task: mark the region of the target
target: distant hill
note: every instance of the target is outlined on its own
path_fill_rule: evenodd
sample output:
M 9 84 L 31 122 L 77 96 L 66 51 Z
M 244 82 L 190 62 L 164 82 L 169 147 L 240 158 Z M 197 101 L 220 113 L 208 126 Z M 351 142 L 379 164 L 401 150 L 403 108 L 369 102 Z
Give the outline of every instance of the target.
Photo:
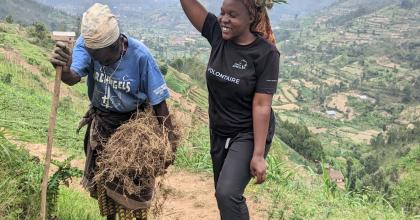
M 3 19 L 7 16 L 12 16 L 13 20 L 25 24 L 32 24 L 35 22 L 41 22 L 45 24 L 50 30 L 68 30 L 75 31 L 77 26 L 75 25 L 77 21 L 75 17 L 69 15 L 64 12 L 31 0 L 0 0 L 0 18 Z
M 186 17 L 183 13 L 178 0 L 121 0 L 117 1 L 107 0 L 98 1 L 90 0 L 77 0 L 73 1 L 57 0 L 36 0 L 37 2 L 64 10 L 75 15 L 79 15 L 95 2 L 101 2 L 110 5 L 120 16 L 124 23 L 135 23 L 145 25 L 156 26 L 168 28 L 175 27 L 178 25 L 187 23 Z M 297 15 L 306 15 L 317 11 L 337 1 L 338 0 L 322 0 L 318 1 L 306 0 L 290 0 L 288 4 L 277 6 L 270 12 L 271 19 L 275 25 L 279 24 L 282 20 L 293 18 Z M 208 9 L 210 11 L 217 14 L 219 13 L 222 0 L 204 0 L 203 3 Z

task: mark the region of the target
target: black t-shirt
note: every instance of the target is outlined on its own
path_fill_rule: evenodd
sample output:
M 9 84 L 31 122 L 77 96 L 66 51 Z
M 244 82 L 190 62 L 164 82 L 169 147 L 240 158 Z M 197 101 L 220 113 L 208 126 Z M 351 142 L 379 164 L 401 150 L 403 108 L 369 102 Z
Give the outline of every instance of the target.
M 253 131 L 252 110 L 252 102 L 255 93 L 260 93 L 273 94 L 276 92 L 279 70 L 279 60 L 280 54 L 276 47 L 263 38 L 257 35 L 256 40 L 248 45 L 239 45 L 223 39 L 221 28 L 214 14 L 208 13 L 203 27 L 202 34 L 209 42 L 212 48 L 206 72 L 207 85 L 209 94 L 209 108 L 210 128 L 215 132 L 221 135 L 232 136 L 238 133 Z M 274 116 L 271 112 L 270 126 L 274 124 Z

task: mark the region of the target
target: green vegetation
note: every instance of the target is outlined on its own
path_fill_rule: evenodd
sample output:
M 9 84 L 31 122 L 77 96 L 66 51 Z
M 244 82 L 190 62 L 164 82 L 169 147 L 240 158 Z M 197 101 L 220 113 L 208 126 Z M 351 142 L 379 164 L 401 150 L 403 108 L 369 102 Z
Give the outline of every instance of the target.
M 88 220 L 99 219 L 103 219 L 99 212 L 97 201 L 93 199 L 88 195 L 84 192 L 78 191 L 70 188 L 64 187 L 60 187 L 59 198 L 58 196 L 57 212 L 56 212 L 58 219 L 73 220 L 77 220 L 84 219 Z
M 56 216 L 57 212 L 57 204 L 59 196 L 60 185 L 64 185 L 69 186 L 69 183 L 73 177 L 81 177 L 84 172 L 76 168 L 72 167 L 70 163 L 74 156 L 68 158 L 62 162 L 54 160 L 50 162 L 59 168 L 50 178 L 48 184 L 47 196 L 48 212 L 49 216 Z
M 51 94 L 46 91 L 39 79 L 34 75 L 21 68 L 18 68 L 0 59 L 0 71 L 8 74 L 4 81 L 0 82 L 0 88 L 3 92 L 0 95 L 2 113 L 0 115 L 0 120 L 2 123 L 2 127 L 8 128 L 17 137 L 22 140 L 36 142 L 46 142 L 48 119 L 50 110 Z M 65 98 L 60 101 L 57 128 L 56 126 L 55 144 L 61 146 L 81 152 L 80 146 L 82 142 L 74 130 L 77 121 L 84 113 Z M 9 84 L 6 83 L 10 80 Z
M 269 166 L 268 181 L 264 184 L 259 186 L 250 184 L 248 191 L 255 192 L 261 197 L 271 198 L 268 214 L 270 219 L 370 219 L 403 219 L 405 214 L 391 207 L 381 195 L 373 190 L 366 190 L 362 193 L 355 193 L 351 194 L 346 192 L 325 190 L 325 184 L 329 181 L 313 172 L 310 167 L 298 166 L 284 158 L 290 157 L 291 153 L 288 147 L 275 138 L 268 159 Z M 180 149 L 177 155 L 177 166 L 190 169 L 197 171 L 209 171 L 211 164 L 208 145 L 205 141 L 197 139 L 191 143 L 200 143 L 205 147 L 197 147 L 185 146 Z M 203 135 L 207 135 L 204 128 L 202 129 L 192 129 L 189 134 L 193 140 L 199 136 L 203 140 Z M 330 182 L 330 186 L 335 189 L 334 184 Z
M 201 88 L 205 89 L 206 87 L 206 81 L 205 77 L 206 67 L 204 63 L 200 60 L 194 57 L 190 57 L 192 58 L 187 58 L 183 59 L 179 58 L 175 59 L 170 65 L 179 71 L 188 74 Z
M 278 126 L 276 130 L 276 135 L 283 141 L 307 159 L 314 162 L 320 161 L 324 159 L 324 154 L 322 146 L 320 141 L 314 136 L 310 133 L 307 127 L 298 124 L 294 124 L 287 121 L 283 121 L 278 118 L 277 123 Z
M 39 214 L 40 188 L 42 177 L 43 167 L 39 162 L 39 158 L 30 156 L 27 151 L 19 149 L 5 138 L 3 133 L 0 131 L 0 165 L 2 168 L 0 172 L 0 219 L 37 219 Z M 71 157 L 63 162 L 54 161 L 53 164 L 57 165 L 58 169 L 52 176 L 49 182 L 48 201 L 49 215 L 56 216 L 60 219 L 92 219 L 93 216 L 99 219 L 99 214 L 93 211 L 97 211 L 96 202 L 84 194 L 76 192 L 67 188 L 61 188 L 59 191 L 59 185 L 68 185 L 68 179 L 72 177 L 80 175 L 81 171 L 71 167 L 70 164 Z M 90 209 L 85 209 L 87 206 L 93 207 Z
M 417 46 L 418 42 L 416 31 L 420 25 L 418 14 L 413 18 L 412 13 L 419 10 L 419 1 L 402 1 L 340 1 L 316 16 L 293 21 L 282 26 L 283 36 L 287 31 L 287 39 L 280 42 L 284 58 L 280 75 L 283 79 L 279 89 L 289 86 L 298 91 L 295 104 L 301 108 L 297 111 L 282 111 L 277 114 L 284 120 L 293 121 L 297 126 L 306 127 L 319 132 L 315 137 L 321 142 L 326 161 L 344 174 L 348 199 L 359 199 L 361 195 L 369 197 L 368 202 L 377 201 L 385 206 L 389 203 L 396 210 L 403 210 L 403 214 L 409 216 L 418 215 L 419 211 L 413 205 L 420 190 L 414 188 L 420 184 L 420 178 L 417 172 L 410 171 L 410 178 L 401 179 L 408 171 L 397 164 L 419 150 L 419 139 L 413 134 L 418 134 L 419 119 L 414 112 L 420 101 L 418 97 L 420 72 L 417 66 L 419 54 Z M 290 140 L 303 136 L 308 130 L 303 129 L 293 136 L 281 129 L 279 136 L 295 149 L 309 148 L 299 153 L 306 156 L 312 149 L 301 143 L 296 148 Z M 281 93 L 277 105 L 292 103 L 291 99 L 284 99 L 285 94 Z M 419 160 L 411 159 L 411 165 L 419 164 Z M 406 203 L 396 197 L 405 198 Z M 383 216 L 379 218 L 395 218 Z
M 1 102 L 0 107 L 2 111 L 0 115 L 1 126 L 6 128 L 18 138 L 22 140 L 34 142 L 46 142 L 47 127 L 51 100 L 51 94 L 44 83 L 46 81 L 52 83 L 54 70 L 47 60 L 47 50 L 36 46 L 27 41 L 24 37 L 13 33 L 0 33 L 0 44 L 4 48 L 9 48 L 12 44 L 24 60 L 16 62 L 24 62 L 42 71 L 41 75 L 33 74 L 27 69 L 8 60 L 4 57 L 0 55 L 0 91 L 1 89 L 0 98 Z M 81 138 L 75 132 L 75 127 L 77 122 L 84 113 L 84 109 L 76 106 L 76 104 L 72 102 L 73 96 L 69 97 L 62 97 L 59 107 L 55 139 L 55 144 L 61 146 L 81 152 Z M 78 96 L 75 92 L 74 96 Z
M 47 129 L 52 95 L 45 83 L 51 83 L 54 70 L 47 60 L 47 49 L 36 46 L 25 37 L 31 32 L 31 28 L 25 29 L 16 25 L 5 26 L 1 22 L 0 25 L 6 31 L 0 32 L 0 48 L 9 51 L 11 47 L 17 51 L 21 58 L 12 61 L 6 58 L 7 54 L 0 56 L 0 131 L 0 164 L 2 168 L 0 175 L 0 219 L 36 219 L 39 211 L 40 191 L 40 186 L 42 175 L 42 167 L 39 163 L 39 159 L 31 157 L 25 150 L 18 150 L 16 146 L 7 141 L 3 131 L 17 140 L 34 143 L 45 143 L 47 139 Z M 71 154 L 79 156 L 82 151 L 82 136 L 75 133 L 77 122 L 84 112 L 73 100 L 78 100 L 77 92 L 70 91 L 69 97 L 63 97 L 60 102 L 55 137 L 55 145 L 65 147 Z M 59 185 L 66 183 L 70 177 L 80 175 L 80 171 L 70 167 L 70 159 L 63 162 L 53 162 L 58 166 L 58 170 L 51 178 L 49 184 L 49 202 L 50 214 L 55 214 L 62 220 L 61 216 L 68 216 L 71 209 L 59 209 L 63 200 L 69 201 L 68 196 L 78 194 L 69 189 L 59 191 Z M 80 216 L 99 216 L 92 214 L 88 214 L 79 206 Z M 30 71 L 35 69 L 41 70 L 39 74 Z M 85 218 L 74 215 L 73 219 L 83 219 Z M 80 197 L 84 204 L 87 198 Z M 58 202 L 58 209 L 54 207 Z M 78 206 L 72 206 L 75 210 Z M 21 32 L 19 36 L 16 31 Z
M 2 168 L 0 172 L 0 217 L 3 219 L 32 219 L 38 215 L 39 205 L 40 184 L 42 177 L 42 166 L 35 161 L 28 153 L 22 150 L 19 150 L 4 137 L 4 133 L 0 131 L 0 165 Z
M 196 170 L 203 171 L 211 171 L 212 167 L 210 155 L 209 150 L 210 149 L 209 132 L 208 127 L 202 123 L 197 123 L 190 131 L 187 135 L 188 135 L 188 139 L 181 145 L 177 152 L 177 156 L 175 165 L 179 167 Z
M 400 160 L 397 164 L 398 169 L 404 170 L 404 176 L 402 176 L 398 183 L 393 190 L 392 199 L 393 204 L 397 207 L 405 209 L 407 213 L 418 213 L 420 212 L 418 204 L 420 204 L 420 194 L 418 190 L 420 187 L 420 183 L 418 180 L 420 173 L 419 165 L 420 161 L 420 148 L 417 147 L 407 155 L 400 159 Z
M 188 90 L 190 86 L 190 84 L 184 80 L 178 77 L 174 70 L 173 71 L 169 70 L 165 77 L 166 82 L 168 86 L 169 87 L 173 90 L 178 93 L 185 94 Z

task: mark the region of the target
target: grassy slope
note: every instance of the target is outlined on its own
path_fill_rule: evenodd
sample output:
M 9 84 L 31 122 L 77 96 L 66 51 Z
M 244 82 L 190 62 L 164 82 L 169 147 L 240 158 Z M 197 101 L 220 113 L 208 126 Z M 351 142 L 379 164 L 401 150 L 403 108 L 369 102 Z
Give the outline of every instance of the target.
M 17 138 L 27 141 L 45 143 L 52 95 L 46 88 L 37 75 L 33 74 L 22 67 L 10 62 L 2 55 L 0 55 L 0 68 L 3 79 L 9 78 L 0 82 L 0 89 L 5 92 L 0 93 L 1 107 L 4 111 L 0 114 L 0 118 L 2 126 L 8 128 Z M 76 134 L 74 129 L 87 106 L 80 106 L 79 103 L 72 103 L 71 97 L 61 97 L 58 113 L 55 140 L 56 145 L 80 151 L 81 141 Z M 0 32 L 0 46 L 8 50 L 12 48 L 20 54 L 26 61 L 42 70 L 46 79 L 52 81 L 54 70 L 47 60 L 49 51 L 36 46 L 27 41 L 21 34 L 8 30 L 11 32 Z M 72 94 L 77 97 L 79 92 L 73 92 Z
M 18 219 L 35 217 L 38 211 L 39 203 L 38 204 L 39 199 L 37 195 L 41 192 L 38 187 L 42 177 L 42 168 L 40 165 L 33 162 L 27 152 L 19 150 L 4 138 L 4 134 L 0 131 L 0 165 L 2 168 L 0 172 L 0 218 L 5 219 Z
M 46 143 L 47 137 L 47 131 L 52 94 L 46 88 L 37 75 L 20 66 L 5 59 L 4 55 L 0 53 L 0 128 L 4 129 L 7 134 L 15 139 L 32 143 Z M 0 207 L 5 208 L 5 212 L 0 212 L 0 218 L 13 219 L 35 219 L 39 200 L 38 193 L 43 168 L 31 162 L 28 153 L 23 151 L 16 151 L 16 147 L 6 141 L 2 136 L 0 142 L 2 156 L 7 155 L 9 159 L 1 158 L 0 162 L 4 168 L 0 174 L 0 186 L 6 188 L 0 196 Z M 56 146 L 63 147 L 71 154 L 82 155 L 82 141 L 83 135 L 78 135 L 74 132 L 78 122 L 87 106 L 82 106 L 86 103 L 73 103 L 72 97 L 61 97 L 54 140 Z M 13 25 L 6 26 L 1 23 L 3 30 L 0 34 L 0 46 L 8 51 L 12 48 L 20 54 L 22 58 L 45 72 L 43 76 L 52 81 L 53 68 L 49 64 L 47 60 L 48 49 L 38 47 L 25 40 L 25 30 Z M 86 204 L 96 205 L 96 203 L 84 194 L 66 188 L 62 189 L 58 207 L 60 219 L 72 219 L 67 217 L 74 214 L 73 219 L 91 219 L 83 216 L 99 216 L 96 209 L 84 209 Z M 71 93 L 73 97 L 79 97 L 83 86 L 77 86 Z M 21 189 L 16 189 L 19 181 L 26 185 Z M 27 207 L 32 207 L 23 214 L 21 210 Z M 16 170 L 27 170 L 21 172 L 15 173 Z M 75 202 L 69 206 L 68 201 Z M 14 161 L 15 157 L 20 159 Z

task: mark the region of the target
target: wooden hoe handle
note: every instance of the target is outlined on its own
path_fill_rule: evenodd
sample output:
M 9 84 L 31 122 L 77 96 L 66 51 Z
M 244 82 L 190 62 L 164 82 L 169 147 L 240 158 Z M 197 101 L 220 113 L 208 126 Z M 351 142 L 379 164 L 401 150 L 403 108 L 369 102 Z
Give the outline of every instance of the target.
M 60 90 L 62 70 L 62 66 L 56 68 L 56 73 L 54 85 L 54 91 L 50 116 L 49 120 L 48 135 L 48 139 L 45 160 L 44 169 L 42 182 L 41 189 L 41 203 L 40 220 L 46 220 L 47 214 L 47 194 L 49 170 L 50 166 L 52 149 L 53 143 L 53 139 L 57 113 L 59 101 Z

